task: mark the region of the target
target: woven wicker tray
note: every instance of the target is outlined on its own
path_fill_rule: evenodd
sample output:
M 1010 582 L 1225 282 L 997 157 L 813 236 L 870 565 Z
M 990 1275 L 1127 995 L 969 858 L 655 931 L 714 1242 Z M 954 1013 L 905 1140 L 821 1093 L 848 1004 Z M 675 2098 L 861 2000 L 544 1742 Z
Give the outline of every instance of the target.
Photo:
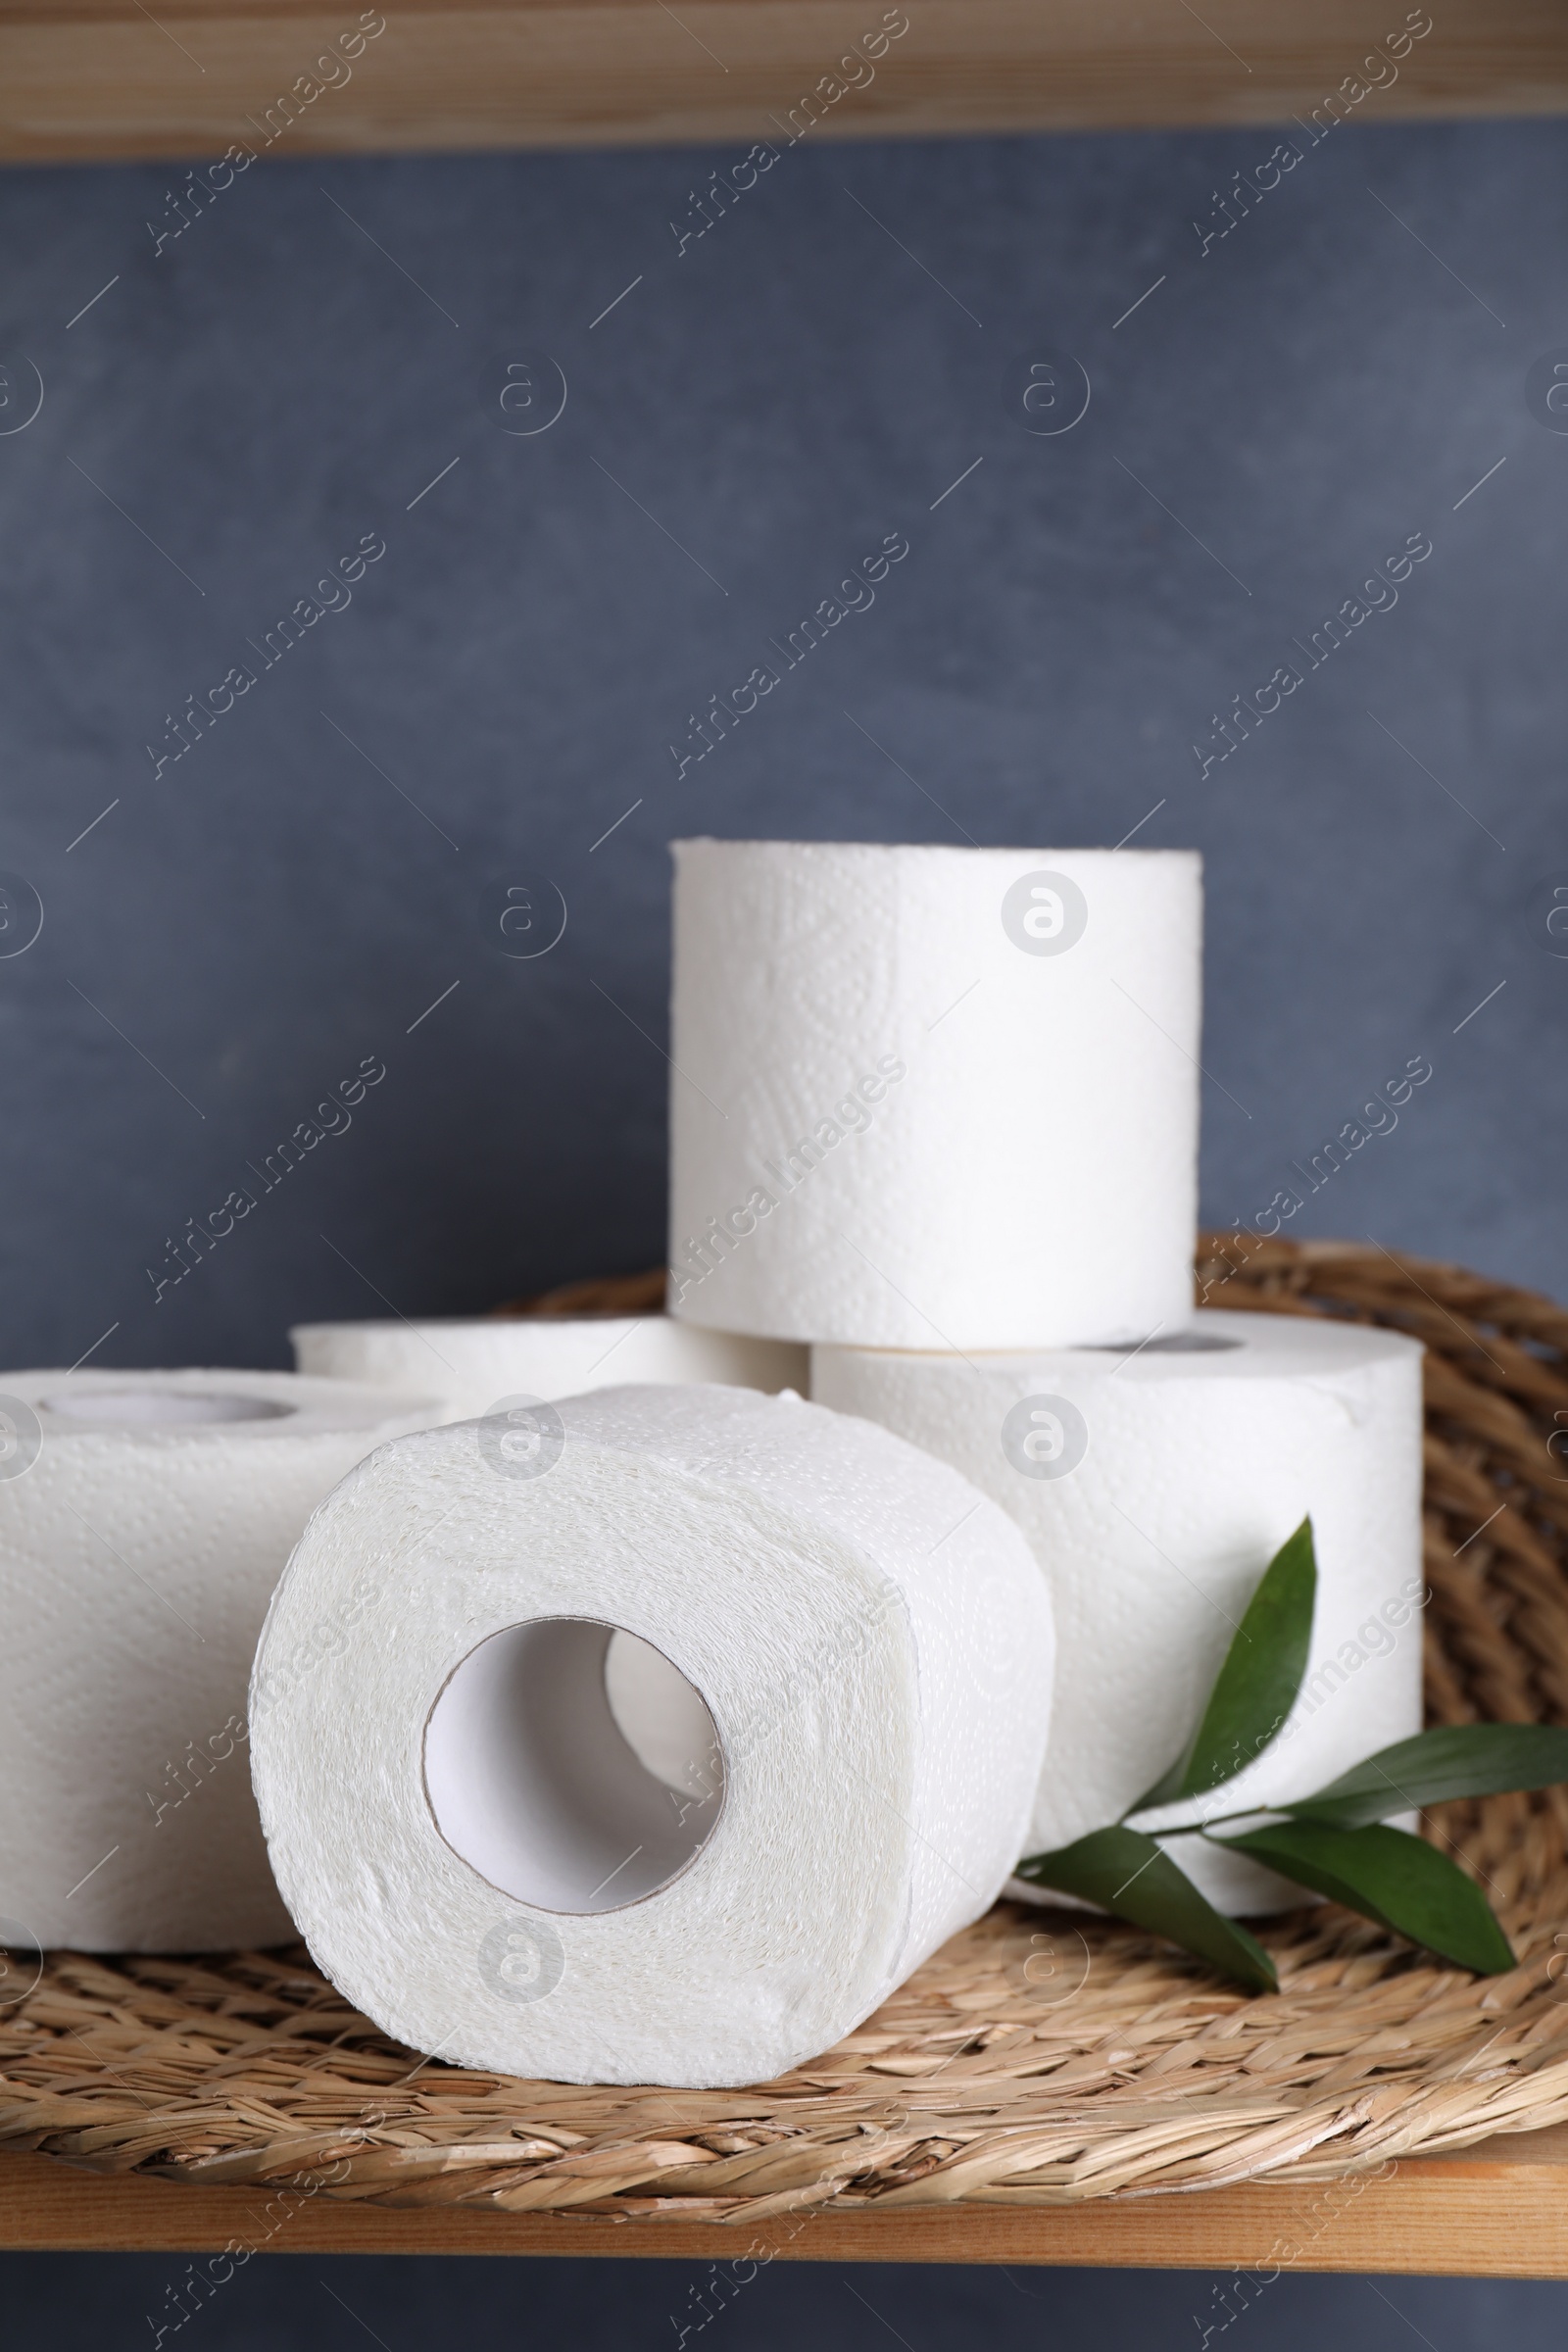
M 564 2087 L 447 2068 L 392 2043 L 343 2002 L 299 1948 L 196 1960 L 51 1955 L 31 1994 L 0 2014 L 0 2141 L 98 2169 L 219 2182 L 276 2182 L 357 2201 L 749 2222 L 831 2202 L 839 2212 L 964 2200 L 1034 2205 L 1192 2188 L 1259 2177 L 1316 2180 L 1568 2118 L 1568 1799 L 1558 1790 L 1440 1808 L 1426 1824 L 1485 1883 L 1520 1956 L 1513 1974 L 1479 1981 L 1329 1905 L 1265 1923 L 1260 1932 L 1280 1970 L 1279 1995 L 1248 1998 L 1157 1940 L 1107 1922 L 1003 1905 L 937 1954 L 872 2020 L 818 2061 L 774 2083 L 731 2093 Z M 1378 1249 L 1218 1238 L 1200 1254 L 1200 1294 L 1207 1302 L 1385 1323 L 1420 1336 L 1427 1352 L 1427 1693 L 1431 1721 L 1568 1719 L 1568 1312 L 1525 1292 Z M 643 1277 L 555 1294 L 530 1311 L 634 1311 L 650 1302 Z

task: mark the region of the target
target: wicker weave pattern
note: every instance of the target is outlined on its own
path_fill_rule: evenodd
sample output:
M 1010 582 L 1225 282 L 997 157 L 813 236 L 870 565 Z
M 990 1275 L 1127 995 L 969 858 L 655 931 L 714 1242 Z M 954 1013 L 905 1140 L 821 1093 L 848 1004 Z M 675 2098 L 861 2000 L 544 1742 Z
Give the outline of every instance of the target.
M 297 1952 L 192 1961 L 53 1955 L 31 1996 L 0 2017 L 0 2140 L 94 2167 L 221 2181 L 284 2181 L 388 2205 L 470 2204 L 757 2223 L 796 2207 L 979 2201 L 1046 2204 L 1207 2185 L 1290 2170 L 1303 2180 L 1376 2168 L 1390 2157 L 1568 2119 L 1568 1799 L 1562 1790 L 1442 1808 L 1427 1824 L 1484 1880 L 1521 1957 L 1511 1976 L 1479 1982 L 1327 1905 L 1262 1927 L 1281 1975 L 1279 1995 L 1249 1999 L 1156 1940 L 1110 1923 L 1002 1906 L 940 1952 L 866 2025 L 812 2066 L 750 2092 L 565 2088 L 449 2069 L 388 2043 Z M 1449 1267 L 1342 1245 L 1221 1240 L 1201 1252 L 1199 1294 L 1208 1302 L 1387 1322 L 1427 1342 L 1427 1684 L 1431 1720 L 1568 1720 L 1568 1467 L 1549 1443 L 1568 1423 L 1568 1313 L 1538 1298 Z M 594 1287 L 598 1312 L 639 1307 L 609 1283 Z

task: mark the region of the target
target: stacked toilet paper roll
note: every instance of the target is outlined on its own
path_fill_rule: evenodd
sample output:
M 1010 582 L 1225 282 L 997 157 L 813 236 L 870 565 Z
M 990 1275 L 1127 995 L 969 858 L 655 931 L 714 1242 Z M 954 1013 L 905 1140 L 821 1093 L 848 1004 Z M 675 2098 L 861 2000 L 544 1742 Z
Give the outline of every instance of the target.
M 890 1347 L 986 1348 L 1135 1341 L 1187 1321 L 1196 1221 L 1201 863 L 1192 852 L 1034 851 L 697 840 L 676 843 L 671 1062 L 670 1309 L 688 1323 L 782 1338 Z
M 1049 1595 L 1019 1530 L 952 1469 L 879 1430 L 800 1401 L 718 1387 L 615 1389 L 534 1408 L 531 1447 L 503 1420 L 432 1429 L 385 1447 L 350 1475 L 314 1518 L 273 1599 L 257 1658 L 251 1712 L 254 1779 L 279 1887 L 318 1962 L 348 1997 L 401 2040 L 457 2062 L 553 2080 L 723 2085 L 760 2081 L 821 2051 L 875 2007 L 930 1950 L 988 1907 L 1021 1848 L 1048 1725 L 1053 1657 Z M 635 1747 L 617 1727 L 660 1680 L 677 1702 Z
M 1054 1601 L 1060 1663 L 1053 1727 L 1025 1852 L 1052 1850 L 1118 1818 L 1174 1759 L 1188 1737 L 1249 1598 L 1278 1544 L 1310 1514 L 1320 1577 L 1309 1665 L 1297 1705 L 1276 1740 L 1222 1794 L 1225 1813 L 1308 1791 L 1421 1725 L 1421 1348 L 1393 1332 L 1266 1314 L 1204 1311 L 1187 1333 L 1125 1351 L 1043 1350 L 974 1357 L 824 1347 L 813 1351 L 813 1396 L 880 1424 L 953 1464 L 1007 1509 L 1030 1539 Z M 1173 1849 L 1183 1868 L 1228 1912 L 1275 1908 L 1302 1897 L 1257 1867 L 1188 1837 Z M 1143 1820 L 1151 1829 L 1196 1811 L 1191 1805 Z
M 199 1950 L 276 1941 L 293 1934 L 269 1869 L 246 1764 L 247 1685 L 254 1649 L 274 1585 L 315 1505 L 368 1449 L 430 1417 L 425 1400 L 336 1383 L 256 1372 L 89 1372 L 0 1375 L 0 1916 L 37 1944 L 92 1950 Z
M 290 1333 L 299 1373 L 420 1391 L 442 1399 L 441 1421 L 477 1417 L 509 1396 L 547 1399 L 631 1383 L 714 1383 L 775 1393 L 787 1387 L 805 1391 L 808 1375 L 806 1348 L 683 1325 L 661 1313 L 642 1316 L 532 1317 L 323 1323 L 295 1326 Z

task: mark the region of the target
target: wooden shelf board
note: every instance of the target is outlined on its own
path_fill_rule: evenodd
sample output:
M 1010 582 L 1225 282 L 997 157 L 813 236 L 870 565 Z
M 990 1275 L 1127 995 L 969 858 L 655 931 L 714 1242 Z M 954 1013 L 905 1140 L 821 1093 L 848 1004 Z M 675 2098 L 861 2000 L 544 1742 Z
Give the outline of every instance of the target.
M 385 11 L 384 28 L 269 135 L 269 114 L 361 20 L 355 0 L 273 0 L 228 8 L 214 0 L 167 0 L 154 19 L 125 0 L 0 0 L 0 160 L 218 159 L 233 140 L 272 154 L 720 142 L 744 153 L 820 87 L 844 54 L 884 24 L 884 0 L 688 0 L 675 18 L 654 0 L 425 0 Z M 809 123 L 808 139 L 1201 124 L 1282 123 L 1310 115 L 1406 23 L 1405 0 L 1211 0 L 1200 18 L 1172 0 L 902 0 L 907 28 Z M 1568 112 L 1568 15 L 1556 0 L 1442 0 L 1430 29 L 1350 112 L 1355 121 Z
M 147 2179 L 99 2177 L 31 2153 L 0 2155 L 0 2243 L 9 2248 L 191 2252 L 532 2254 L 756 2260 L 763 2253 L 788 2260 L 975 2263 L 1474 2276 L 1568 2278 L 1568 2126 L 1490 2141 L 1469 2151 L 1402 2160 L 1389 2175 L 1311 2184 L 1253 2185 L 1093 2203 L 1070 2209 L 991 2205 L 907 2209 L 858 2216 L 822 2212 L 734 2228 L 670 2220 L 630 2221 L 442 2208 L 400 2211 L 249 2188 L 204 2188 Z

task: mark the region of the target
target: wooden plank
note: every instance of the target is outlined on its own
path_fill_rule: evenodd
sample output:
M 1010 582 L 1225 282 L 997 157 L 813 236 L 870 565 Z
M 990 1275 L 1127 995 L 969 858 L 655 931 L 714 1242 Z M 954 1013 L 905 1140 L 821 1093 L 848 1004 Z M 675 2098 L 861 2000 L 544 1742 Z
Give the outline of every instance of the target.
M 1446 0 L 1400 59 L 1402 0 L 1210 0 L 1200 16 L 1171 0 L 690 0 L 673 16 L 656 0 L 426 0 L 385 13 L 305 0 L 224 9 L 214 0 L 169 0 L 153 17 L 125 0 L 0 0 L 0 159 L 30 162 L 139 157 L 216 159 L 234 141 L 264 154 L 717 142 L 746 150 L 755 139 L 824 138 L 1275 122 L 1324 109 L 1380 44 L 1379 87 L 1340 103 L 1357 121 L 1568 111 L 1568 15 L 1557 0 Z
M 633 2222 L 444 2208 L 393 2212 L 358 2204 L 89 2175 L 35 2154 L 0 2155 L 0 2244 L 13 2248 L 202 2252 L 524 2254 L 662 2257 L 738 2263 L 738 2281 L 766 2260 L 990 2263 L 1251 2271 L 1266 2279 L 1272 2270 L 1568 2278 L 1568 2126 L 1447 2155 L 1406 2159 L 1384 2175 L 1313 2184 L 1253 2185 L 1055 2209 L 971 2205 L 857 2216 L 818 2212 L 735 2228 L 663 2219 Z

